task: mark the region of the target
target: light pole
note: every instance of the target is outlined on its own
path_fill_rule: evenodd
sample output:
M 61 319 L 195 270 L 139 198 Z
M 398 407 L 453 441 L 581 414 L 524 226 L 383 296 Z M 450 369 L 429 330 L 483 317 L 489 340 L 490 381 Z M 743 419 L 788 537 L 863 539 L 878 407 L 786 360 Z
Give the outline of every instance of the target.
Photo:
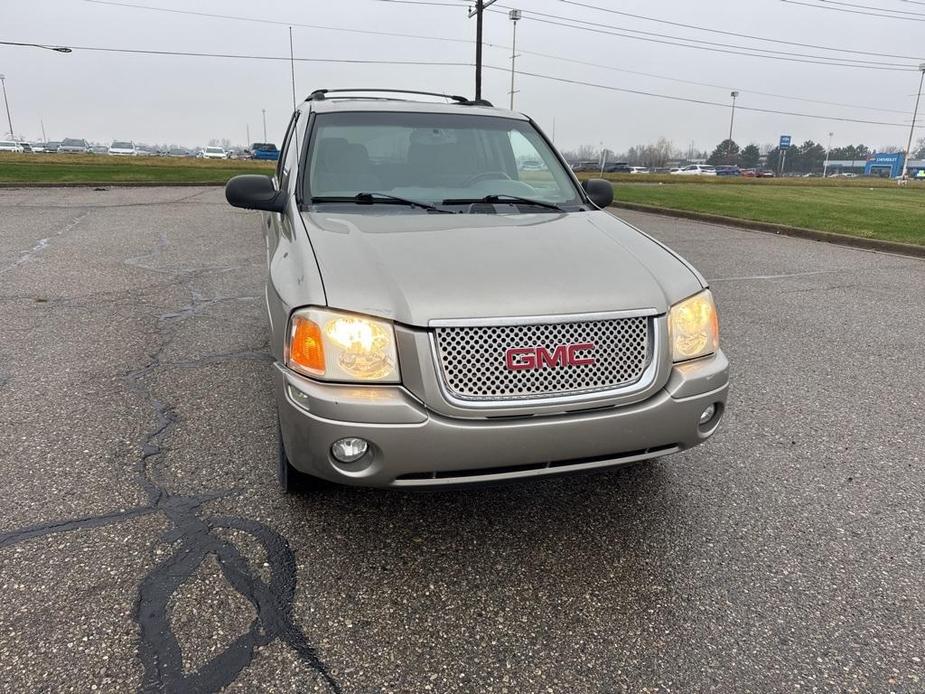
M 510 109 L 513 110 L 514 106 L 515 63 L 516 59 L 516 27 L 517 23 L 521 18 L 521 11 L 518 9 L 511 9 L 509 12 L 509 17 L 512 22 L 512 44 L 511 67 Z
M 9 125 L 10 139 L 15 140 L 8 101 L 7 94 L 5 87 L 5 75 L 0 74 L 0 85 L 2 85 L 2 89 L 8 122 Z
M 262 108 L 263 128 L 263 141 L 267 143 L 266 115 L 266 110 Z
M 829 159 L 831 147 L 831 143 L 834 132 L 828 132 L 828 143 L 827 145 L 823 171 L 823 178 L 826 178 L 827 174 L 827 168 L 829 163 Z
M 734 90 L 730 94 L 732 101 L 731 115 L 727 148 L 727 157 L 728 163 L 732 163 L 731 159 L 732 159 L 733 130 L 736 98 L 739 96 L 739 92 Z
M 73 49 L 63 46 L 54 46 L 41 44 L 4 41 L 0 41 L 0 45 L 4 45 L 26 47 L 33 47 L 60 53 L 71 53 Z M 5 75 L 0 75 L 0 84 L 2 88 L 10 133 L 11 139 L 15 139 L 11 119 L 10 112 L 5 85 Z M 44 136 L 44 126 L 43 128 L 43 138 Z
M 917 93 L 913 117 L 910 129 L 909 137 L 905 153 L 901 179 L 904 183 L 908 177 L 908 163 L 911 153 L 911 149 L 918 111 L 923 85 L 925 82 L 925 63 L 919 64 L 920 78 L 920 85 Z

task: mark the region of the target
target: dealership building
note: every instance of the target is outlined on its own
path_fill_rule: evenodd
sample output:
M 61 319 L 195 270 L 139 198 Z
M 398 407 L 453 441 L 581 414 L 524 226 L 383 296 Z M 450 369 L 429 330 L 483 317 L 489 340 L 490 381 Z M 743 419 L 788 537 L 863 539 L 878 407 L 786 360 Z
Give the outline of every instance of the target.
M 860 175 L 890 178 L 896 178 L 902 175 L 904 157 L 904 153 L 876 153 L 864 160 L 828 160 L 827 173 L 855 173 Z M 914 178 L 922 172 L 921 176 L 925 176 L 925 159 L 910 159 L 908 167 L 908 175 Z

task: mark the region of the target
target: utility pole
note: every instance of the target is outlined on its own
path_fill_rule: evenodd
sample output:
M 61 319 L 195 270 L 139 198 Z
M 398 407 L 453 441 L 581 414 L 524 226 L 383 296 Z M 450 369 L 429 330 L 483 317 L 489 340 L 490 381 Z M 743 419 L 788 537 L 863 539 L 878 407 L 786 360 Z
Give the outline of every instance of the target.
M 917 93 L 913 117 L 910 127 L 909 137 L 905 153 L 901 179 L 904 183 L 908 177 L 908 162 L 911 155 L 911 149 L 919 105 L 922 92 L 923 84 L 925 84 L 925 63 L 921 63 L 918 68 L 920 72 L 920 85 Z
M 2 85 L 2 89 L 8 122 L 9 126 L 10 136 L 11 140 L 15 140 L 8 101 L 7 94 L 5 87 L 5 75 L 0 74 L 0 85 Z
M 249 124 L 247 124 L 246 127 L 246 135 L 245 148 L 249 148 L 251 145 L 251 141 L 249 131 Z
M 475 100 L 481 99 L 482 46 L 483 26 L 483 14 L 485 9 L 496 2 L 496 0 L 475 0 L 475 7 L 469 11 L 468 18 L 476 16 L 476 47 Z
M 267 142 L 266 118 L 266 110 L 262 108 L 263 128 L 263 142 Z
M 727 159 L 731 165 L 732 156 L 733 132 L 736 99 L 740 92 L 733 90 L 730 94 L 732 101 L 732 105 L 730 123 L 727 150 Z
M 45 131 L 44 123 L 41 119 L 40 122 L 42 133 L 43 143 L 47 141 L 47 137 Z
M 511 67 L 510 109 L 514 110 L 515 78 L 516 44 L 516 29 L 517 23 L 521 18 L 521 11 L 518 9 L 511 9 L 509 12 L 509 17 L 512 22 L 512 44 Z
M 828 142 L 826 151 L 826 155 L 824 163 L 823 174 L 823 178 L 826 178 L 827 174 L 827 168 L 828 168 L 831 145 L 832 138 L 834 133 L 829 131 L 828 136 Z

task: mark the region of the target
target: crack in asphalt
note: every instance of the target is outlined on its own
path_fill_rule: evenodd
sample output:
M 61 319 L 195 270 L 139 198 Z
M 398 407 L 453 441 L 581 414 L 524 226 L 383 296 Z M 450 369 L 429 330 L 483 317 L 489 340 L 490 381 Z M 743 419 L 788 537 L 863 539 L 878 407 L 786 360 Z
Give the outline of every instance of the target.
M 294 619 L 293 602 L 297 579 L 295 555 L 285 537 L 263 523 L 236 516 L 207 517 L 202 507 L 209 502 L 237 493 L 231 489 L 192 495 L 174 494 L 156 481 L 150 464 L 167 450 L 166 442 L 179 420 L 171 405 L 157 398 L 145 379 L 152 372 L 172 368 L 189 368 L 218 362 L 247 359 L 272 361 L 271 354 L 254 350 L 214 354 L 184 361 L 164 362 L 161 357 L 179 333 L 182 322 L 210 305 L 223 301 L 250 300 L 254 297 L 228 297 L 206 300 L 191 286 L 201 271 L 184 271 L 172 273 L 191 292 L 192 304 L 157 318 L 157 346 L 143 365 L 122 375 L 125 385 L 150 406 L 156 421 L 142 438 L 135 467 L 136 479 L 149 500 L 146 505 L 109 513 L 30 526 L 0 534 L 0 548 L 44 536 L 113 524 L 148 515 L 163 514 L 171 525 L 160 539 L 173 546 L 173 554 L 153 568 L 138 585 L 134 616 L 139 626 L 138 656 L 143 666 L 142 692 L 216 692 L 231 684 L 251 662 L 256 649 L 278 640 L 286 644 L 323 680 L 329 690 L 338 694 L 342 689 Z M 234 639 L 228 647 L 191 672 L 184 671 L 181 645 L 170 624 L 170 599 L 210 556 L 215 556 L 227 583 L 254 606 L 256 615 L 247 631 Z M 250 535 L 264 548 L 269 569 L 269 580 L 262 579 L 233 541 L 213 531 L 231 529 Z M 162 234 L 153 252 L 124 261 L 144 268 L 143 262 L 161 256 L 169 241 Z
M 56 232 L 50 236 L 42 238 L 35 242 L 31 248 L 20 252 L 19 256 L 16 260 L 9 264 L 0 268 L 0 274 L 3 274 L 27 262 L 47 248 L 53 239 L 61 236 L 71 231 L 85 217 L 89 214 L 90 210 L 87 209 L 78 214 Z

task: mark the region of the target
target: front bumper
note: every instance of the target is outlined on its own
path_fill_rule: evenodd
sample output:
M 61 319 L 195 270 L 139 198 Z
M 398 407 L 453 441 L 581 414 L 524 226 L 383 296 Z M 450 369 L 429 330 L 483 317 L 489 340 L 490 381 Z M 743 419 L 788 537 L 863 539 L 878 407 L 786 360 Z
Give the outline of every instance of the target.
M 283 442 L 291 464 L 302 472 L 334 482 L 373 487 L 454 485 L 552 474 L 573 470 L 585 470 L 642 460 L 683 450 L 700 444 L 716 431 L 725 408 L 728 385 L 728 363 L 722 353 L 674 367 L 665 386 L 647 400 L 630 405 L 556 414 L 510 418 L 456 419 L 431 412 L 401 386 L 350 386 L 313 382 L 277 364 L 273 376 L 278 402 Z M 330 454 L 331 444 L 343 437 L 360 437 L 370 442 L 370 451 L 361 461 L 351 464 L 338 463 Z M 699 422 L 700 414 L 713 403 L 717 414 L 703 426 Z

